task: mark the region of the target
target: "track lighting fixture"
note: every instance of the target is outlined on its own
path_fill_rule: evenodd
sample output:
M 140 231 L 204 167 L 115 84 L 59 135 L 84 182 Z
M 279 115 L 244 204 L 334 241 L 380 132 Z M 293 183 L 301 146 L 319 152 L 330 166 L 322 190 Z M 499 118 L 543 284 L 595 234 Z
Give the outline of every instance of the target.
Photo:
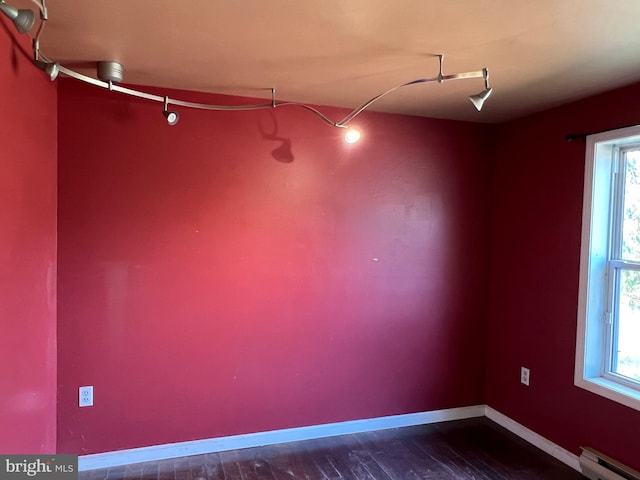
M 479 112 L 493 91 L 489 86 L 489 73 L 487 68 L 477 71 L 445 75 L 443 71 L 444 55 L 438 55 L 439 69 L 437 76 L 416 79 L 393 87 L 373 97 L 354 109 L 339 121 L 333 121 L 320 111 L 312 106 L 296 102 L 280 102 L 275 100 L 275 88 L 271 88 L 271 102 L 251 105 L 218 105 L 185 101 L 149 93 L 116 85 L 123 81 L 123 65 L 114 61 L 97 61 L 97 79 L 77 72 L 49 59 L 40 52 L 39 39 L 48 16 L 45 0 L 33 0 L 40 10 L 41 23 L 32 41 L 34 52 L 34 64 L 46 72 L 53 81 L 61 73 L 80 81 L 116 92 L 164 104 L 163 113 L 169 125 L 176 125 L 179 120 L 179 114 L 175 111 L 168 111 L 169 104 L 189 108 L 220 111 L 242 111 L 290 106 L 300 107 L 312 113 L 329 126 L 347 129 L 344 140 L 353 144 L 360 139 L 360 131 L 346 127 L 353 119 L 383 97 L 401 88 L 424 83 L 444 83 L 451 80 L 479 78 L 484 78 L 484 91 L 468 98 Z M 0 0 L 0 11 L 11 19 L 19 33 L 26 33 L 34 26 L 34 12 L 28 9 L 17 9 L 6 4 L 4 0 Z
M 19 33 L 23 34 L 29 31 L 34 26 L 35 16 L 33 11 L 29 9 L 17 9 L 6 4 L 4 0 L 0 0 L 0 9 L 14 24 Z
M 168 111 L 168 107 L 169 99 L 168 97 L 164 97 L 164 105 L 163 114 L 167 120 L 167 122 L 169 126 L 173 126 L 177 124 L 179 120 L 179 115 L 177 112 L 173 111 Z
M 107 83 L 111 83 L 115 84 L 123 82 L 123 66 L 119 63 L 112 61 L 98 61 L 97 64 L 97 75 L 100 80 Z
M 485 67 L 482 72 L 485 84 L 485 89 L 481 92 L 475 95 L 470 96 L 469 99 L 477 110 L 480 112 L 485 102 L 491 94 L 493 90 L 489 86 L 489 75 L 488 71 Z
M 34 63 L 39 68 L 46 72 L 52 82 L 57 78 L 59 71 L 60 64 L 57 62 L 45 62 L 37 59 Z
M 361 135 L 359 131 L 355 129 L 351 128 L 349 129 L 348 129 L 344 137 L 346 142 L 351 144 L 355 143 L 359 141 Z
M 330 119 L 317 109 L 311 106 L 296 102 L 277 102 L 275 96 L 275 89 L 271 88 L 271 102 L 251 105 L 218 105 L 192 102 L 175 99 L 170 100 L 170 104 L 189 108 L 220 111 L 243 111 L 291 106 L 296 106 L 307 110 L 314 114 L 327 124 L 334 127 L 343 128 L 357 116 L 383 97 L 399 89 L 413 85 L 424 83 L 442 83 L 452 80 L 476 78 L 484 78 L 486 90 L 469 98 L 479 111 L 492 91 L 488 84 L 488 72 L 486 68 L 480 71 L 444 75 L 442 71 L 443 55 L 438 55 L 440 64 L 440 70 L 437 76 L 416 79 L 393 87 L 372 98 L 353 110 L 342 119 L 336 122 Z M 116 77 L 103 73 L 107 70 L 104 66 L 101 75 L 102 79 L 98 80 L 60 65 L 59 69 L 62 73 L 77 80 L 124 94 L 152 101 L 163 102 L 165 107 L 163 113 L 170 125 L 174 125 L 178 122 L 179 116 L 177 112 L 168 112 L 169 98 L 113 84 L 113 80 L 122 79 L 122 66 L 115 62 L 98 62 L 98 69 L 102 65 L 108 64 L 117 72 Z M 349 140 L 357 141 L 355 133 L 349 133 Z
M 492 88 L 488 88 L 478 94 L 470 96 L 469 98 L 472 103 L 479 112 L 480 112 L 485 102 L 492 92 Z
M 334 127 L 347 128 L 347 124 L 361 113 L 383 97 L 401 88 L 423 83 L 443 83 L 451 80 L 477 78 L 484 78 L 485 84 L 485 90 L 479 94 L 468 97 L 479 112 L 492 91 L 488 84 L 488 72 L 486 68 L 480 71 L 444 75 L 442 71 L 443 55 L 439 55 L 440 70 L 437 76 L 418 79 L 395 86 L 375 96 L 353 110 L 342 119 L 336 122 L 330 119 L 314 107 L 296 102 L 278 102 L 275 98 L 275 89 L 271 89 L 272 98 L 269 103 L 249 105 L 215 105 L 171 99 L 170 103 L 174 105 L 198 109 L 222 111 L 242 111 L 290 106 L 295 106 L 303 108 L 314 114 L 327 124 Z M 98 62 L 99 75 L 100 81 L 62 66 L 58 67 L 61 72 L 68 76 L 87 83 L 131 96 L 164 103 L 163 115 L 167 118 L 169 125 L 174 125 L 180 120 L 177 112 L 168 111 L 169 98 L 112 84 L 122 80 L 122 65 L 115 62 Z M 345 139 L 350 143 L 358 141 L 359 137 L 355 131 L 349 130 Z
M 44 69 L 45 71 L 49 76 L 52 82 L 53 81 L 57 78 L 57 77 L 59 73 L 59 63 L 57 62 L 50 62 L 52 63 L 47 63 Z

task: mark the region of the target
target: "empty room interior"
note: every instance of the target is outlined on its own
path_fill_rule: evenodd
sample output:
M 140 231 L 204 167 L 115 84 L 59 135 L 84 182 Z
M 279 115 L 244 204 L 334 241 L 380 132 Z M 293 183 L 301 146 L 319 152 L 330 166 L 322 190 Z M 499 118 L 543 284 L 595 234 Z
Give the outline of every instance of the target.
M 376 444 L 353 478 L 410 478 L 546 478 L 481 470 L 460 452 L 443 460 L 425 439 L 423 457 L 450 465 L 433 477 L 407 459 L 407 477 L 399 460 L 377 459 L 392 432 L 419 432 L 423 439 L 453 435 L 461 445 L 483 432 L 545 457 L 578 478 L 629 480 L 640 471 L 640 43 L 637 38 L 640 4 L 636 0 L 451 1 L 187 1 L 3 0 L 0 4 L 0 162 L 0 454 L 78 454 L 81 476 L 109 468 L 130 478 L 147 478 L 131 465 L 184 460 L 192 455 L 242 455 L 254 448 L 281 450 L 289 442 L 358 442 L 347 435 L 360 435 Z M 255 468 L 236 478 L 280 479 L 274 467 L 263 477 Z

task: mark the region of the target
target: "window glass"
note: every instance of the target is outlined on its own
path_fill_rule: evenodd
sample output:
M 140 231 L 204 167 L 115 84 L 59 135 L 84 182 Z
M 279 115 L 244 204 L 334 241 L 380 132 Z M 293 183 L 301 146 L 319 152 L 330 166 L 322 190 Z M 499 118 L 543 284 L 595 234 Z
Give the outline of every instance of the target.
M 624 194 L 623 219 L 622 254 L 622 258 L 626 260 L 640 261 L 640 150 L 632 150 L 625 153 L 626 160 Z
M 620 270 L 620 289 L 618 297 L 618 309 L 616 333 L 613 344 L 615 346 L 612 353 L 612 372 L 640 382 L 640 271 L 628 270 Z

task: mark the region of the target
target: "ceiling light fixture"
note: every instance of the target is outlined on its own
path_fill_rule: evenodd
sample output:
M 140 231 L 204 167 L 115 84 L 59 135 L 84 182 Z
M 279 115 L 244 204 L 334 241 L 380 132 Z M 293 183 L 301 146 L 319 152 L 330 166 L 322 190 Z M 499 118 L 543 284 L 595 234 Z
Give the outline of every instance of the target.
M 275 89 L 271 87 L 271 102 L 249 105 L 218 105 L 185 101 L 149 93 L 116 85 L 123 81 L 123 68 L 121 64 L 113 61 L 97 61 L 97 79 L 77 72 L 49 59 L 39 51 L 39 39 L 48 16 L 45 0 L 32 0 L 40 9 L 41 22 L 32 42 L 34 50 L 34 63 L 46 72 L 53 81 L 60 72 L 79 81 L 120 93 L 164 104 L 163 114 L 170 125 L 175 125 L 180 118 L 177 112 L 168 110 L 168 104 L 190 108 L 219 111 L 243 111 L 291 106 L 296 106 L 307 110 L 332 127 L 347 128 L 347 124 L 361 113 L 383 97 L 402 88 L 423 83 L 444 83 L 451 80 L 479 78 L 484 78 L 485 90 L 468 98 L 479 112 L 493 91 L 489 86 L 489 73 L 487 68 L 477 71 L 444 75 L 443 70 L 444 55 L 438 55 L 439 63 L 439 71 L 436 76 L 416 79 L 393 87 L 373 97 L 354 109 L 339 121 L 333 121 L 316 108 L 306 104 L 295 102 L 278 102 L 275 97 Z M 0 0 L 0 10 L 12 20 L 20 33 L 26 33 L 34 24 L 34 15 L 31 10 L 19 10 L 5 4 L 5 0 Z M 350 128 L 346 133 L 345 140 L 350 143 L 356 142 L 360 137 L 359 132 Z
M 346 142 L 352 144 L 358 142 L 361 136 L 360 132 L 355 129 L 351 128 L 349 129 L 348 129 L 344 137 Z
M 311 106 L 296 102 L 280 102 L 276 100 L 274 87 L 270 89 L 272 97 L 269 103 L 249 105 L 218 105 L 185 101 L 148 93 L 130 88 L 114 85 L 112 81 L 105 81 L 108 77 L 98 80 L 60 65 L 60 72 L 80 81 L 128 95 L 149 100 L 190 108 L 220 111 L 243 111 L 291 106 L 295 106 L 303 108 L 318 116 L 322 121 L 331 126 L 341 128 L 346 128 L 348 123 L 381 98 L 399 89 L 409 86 L 424 83 L 443 83 L 451 80 L 475 78 L 485 78 L 485 90 L 480 94 L 470 97 L 469 98 L 479 111 L 492 90 L 488 87 L 488 72 L 486 68 L 480 71 L 444 75 L 442 71 L 443 55 L 438 55 L 440 62 L 440 70 L 437 76 L 418 79 L 395 86 L 363 103 L 337 122 L 330 119 L 319 110 Z M 118 65 L 122 74 L 122 66 L 114 62 L 99 62 L 98 65 L 105 63 Z
M 165 97 L 164 100 L 164 107 L 163 114 L 167 120 L 167 122 L 169 126 L 173 126 L 177 124 L 179 120 L 179 115 L 177 112 L 173 111 L 168 111 L 168 109 L 169 97 Z
M 17 9 L 6 4 L 4 0 L 0 0 L 0 9 L 14 24 L 19 33 L 23 34 L 29 31 L 34 26 L 35 16 L 33 11 L 29 9 Z
M 49 77 L 51 81 L 54 81 L 57 77 L 60 71 L 59 69 L 60 65 L 58 62 L 45 62 L 37 59 L 34 63 L 39 68 L 46 72 Z
M 59 66 L 60 66 L 58 62 L 50 62 L 52 63 L 47 63 L 44 68 L 44 70 L 49 76 L 51 81 L 54 81 L 57 77 L 59 73 Z
M 97 75 L 100 80 L 107 83 L 117 84 L 122 82 L 124 78 L 123 66 L 120 63 L 112 61 L 98 61 L 97 64 Z
M 491 88 L 485 90 L 478 94 L 470 96 L 469 98 L 472 103 L 479 112 L 480 112 L 485 102 L 492 92 Z
M 469 99 L 478 111 L 480 112 L 485 102 L 492 93 L 492 88 L 489 87 L 489 76 L 488 71 L 485 67 L 483 70 L 483 75 L 485 83 L 485 89 L 481 92 L 475 95 L 470 96 Z

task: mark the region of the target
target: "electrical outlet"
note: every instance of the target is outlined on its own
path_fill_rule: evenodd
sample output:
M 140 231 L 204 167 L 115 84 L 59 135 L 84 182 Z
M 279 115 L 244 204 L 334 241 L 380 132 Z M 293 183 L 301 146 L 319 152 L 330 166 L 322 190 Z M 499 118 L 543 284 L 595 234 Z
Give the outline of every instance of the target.
M 530 382 L 530 371 L 529 369 L 525 367 L 521 367 L 521 374 L 520 379 L 521 383 L 527 386 L 529 386 Z
M 79 389 L 79 407 L 93 406 L 93 386 L 80 386 Z

